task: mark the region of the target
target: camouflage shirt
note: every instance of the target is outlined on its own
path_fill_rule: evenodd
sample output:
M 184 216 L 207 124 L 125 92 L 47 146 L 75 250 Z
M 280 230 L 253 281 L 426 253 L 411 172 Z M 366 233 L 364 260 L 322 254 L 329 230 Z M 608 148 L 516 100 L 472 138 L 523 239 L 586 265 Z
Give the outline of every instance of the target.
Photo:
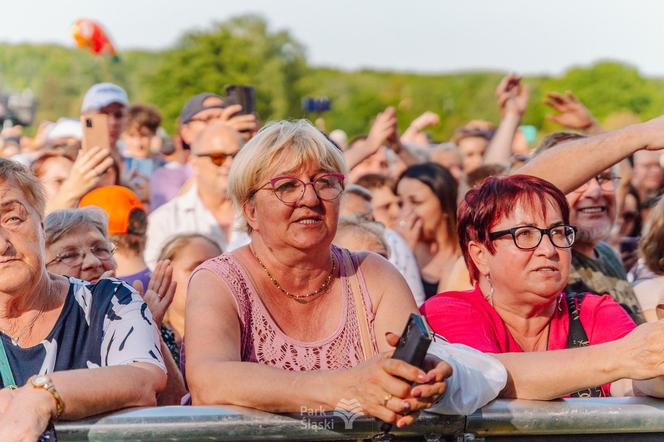
M 574 250 L 572 252 L 572 267 L 570 271 L 569 281 L 565 291 L 570 292 L 589 292 L 599 294 L 608 294 L 627 311 L 637 324 L 643 323 L 644 320 L 640 306 L 632 287 L 627 280 L 627 275 L 620 259 L 607 243 L 599 242 L 594 250 L 596 258 L 590 258 Z

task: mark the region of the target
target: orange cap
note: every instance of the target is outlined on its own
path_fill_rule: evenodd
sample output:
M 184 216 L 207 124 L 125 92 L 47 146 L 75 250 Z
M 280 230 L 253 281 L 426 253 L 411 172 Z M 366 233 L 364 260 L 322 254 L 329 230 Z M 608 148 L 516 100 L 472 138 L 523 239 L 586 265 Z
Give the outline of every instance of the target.
M 80 201 L 79 207 L 92 206 L 97 206 L 104 210 L 108 216 L 109 220 L 108 230 L 110 234 L 124 234 L 129 233 L 129 218 L 132 211 L 136 209 L 145 210 L 140 200 L 135 193 L 125 186 L 112 185 L 95 189 L 86 194 Z

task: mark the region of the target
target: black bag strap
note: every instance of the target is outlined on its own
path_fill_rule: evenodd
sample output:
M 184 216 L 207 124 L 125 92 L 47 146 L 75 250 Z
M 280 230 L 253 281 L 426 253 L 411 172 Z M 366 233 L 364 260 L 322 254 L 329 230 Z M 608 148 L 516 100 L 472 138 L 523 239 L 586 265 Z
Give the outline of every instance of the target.
M 569 333 L 566 348 L 576 348 L 588 346 L 589 342 L 587 334 L 580 319 L 581 304 L 586 293 L 576 293 L 572 292 L 566 294 L 566 299 L 569 315 Z M 588 387 L 588 388 L 572 393 L 570 397 L 602 397 L 603 394 L 600 387 Z

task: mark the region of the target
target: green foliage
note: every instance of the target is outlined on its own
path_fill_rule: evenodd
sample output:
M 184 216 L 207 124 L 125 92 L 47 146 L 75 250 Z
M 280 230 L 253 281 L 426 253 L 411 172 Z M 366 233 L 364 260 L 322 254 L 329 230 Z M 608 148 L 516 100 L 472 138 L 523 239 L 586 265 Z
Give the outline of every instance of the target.
M 273 31 L 262 17 L 247 14 L 216 24 L 207 29 L 188 32 L 171 48 L 163 51 L 125 51 L 121 53 L 122 62 L 114 63 L 108 58 L 94 56 L 83 50 L 54 45 L 0 44 L 0 89 L 15 90 L 31 89 L 39 98 L 38 120 L 78 115 L 81 97 L 90 85 L 100 81 L 113 81 L 126 88 L 132 102 L 144 102 L 156 105 L 162 111 L 166 128 L 172 131 L 181 108 L 190 96 L 205 91 L 224 94 L 224 86 L 231 84 L 251 84 L 256 87 L 258 112 L 263 121 L 286 118 L 317 117 L 305 114 L 301 107 L 302 97 L 328 96 L 332 101 L 332 110 L 324 115 L 327 129 L 343 128 L 351 136 L 366 133 L 375 115 L 389 105 L 397 107 L 400 129 L 404 130 L 413 119 L 426 110 L 437 112 L 441 117 L 441 125 L 431 130 L 432 138 L 439 140 L 449 139 L 455 129 L 472 119 L 485 119 L 497 124 L 499 117 L 494 91 L 504 72 L 465 72 L 449 74 L 422 74 L 365 70 L 351 72 L 307 65 L 304 46 L 285 31 Z M 543 104 L 547 91 L 573 91 L 601 122 L 623 121 L 626 115 L 634 115 L 641 119 L 651 118 L 664 111 L 664 79 L 645 78 L 633 67 L 616 62 L 603 61 L 586 67 L 573 67 L 558 77 L 527 77 L 523 80 L 530 88 L 531 99 L 523 124 L 533 124 L 545 134 L 560 128 L 545 117 L 552 111 Z
M 225 95 L 224 87 L 231 84 L 253 84 L 257 92 L 257 110 L 263 119 L 281 119 L 297 113 L 299 94 L 296 84 L 305 71 L 304 50 L 287 32 L 270 32 L 265 21 L 256 16 L 241 16 L 216 25 L 211 30 L 191 32 L 182 37 L 175 47 L 163 54 L 162 61 L 153 73 L 147 76 L 145 84 L 150 90 L 150 98 L 163 112 L 165 121 L 172 125 L 189 96 L 205 91 Z

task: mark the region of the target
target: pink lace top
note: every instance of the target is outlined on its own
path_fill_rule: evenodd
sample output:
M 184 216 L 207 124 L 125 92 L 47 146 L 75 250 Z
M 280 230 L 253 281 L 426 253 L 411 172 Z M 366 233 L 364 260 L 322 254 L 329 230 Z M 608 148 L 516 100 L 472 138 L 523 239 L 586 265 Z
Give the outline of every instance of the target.
M 241 327 L 241 361 L 256 362 L 292 371 L 330 370 L 353 367 L 364 360 L 359 329 L 354 300 L 348 275 L 357 271 L 359 284 L 369 326 L 369 333 L 374 353 L 378 351 L 372 324 L 374 319 L 370 298 L 362 275 L 358 268 L 358 257 L 346 250 L 331 246 L 338 265 L 342 283 L 343 305 L 341 317 L 338 327 L 329 337 L 313 342 L 303 342 L 287 336 L 277 325 L 262 301 L 245 269 L 233 255 L 226 253 L 202 263 L 196 270 L 207 269 L 216 275 L 225 283 L 235 300 Z M 345 268 L 342 253 L 350 253 L 354 269 L 350 270 Z

